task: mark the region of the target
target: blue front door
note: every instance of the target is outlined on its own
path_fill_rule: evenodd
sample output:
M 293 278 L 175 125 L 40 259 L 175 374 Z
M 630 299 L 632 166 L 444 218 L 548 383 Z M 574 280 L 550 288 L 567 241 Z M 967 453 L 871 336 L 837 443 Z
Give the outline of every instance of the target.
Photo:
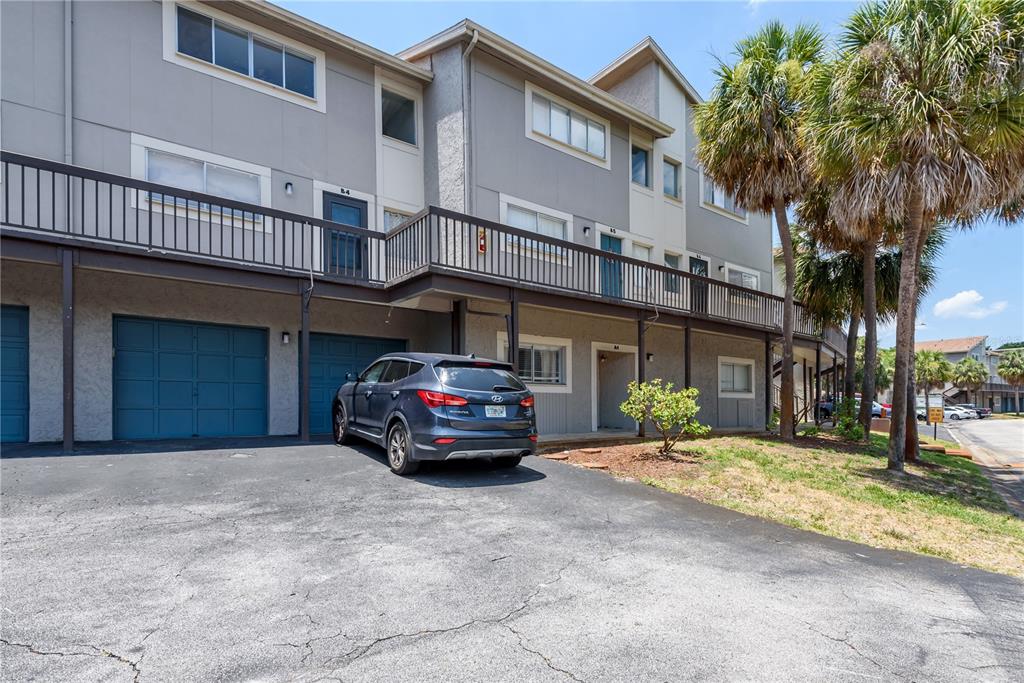
M 0 311 L 0 442 L 23 442 L 28 440 L 29 403 L 28 368 L 29 321 L 28 308 L 17 306 L 1 306 Z
M 351 277 L 362 277 L 363 270 L 362 238 L 342 232 L 333 230 L 328 232 L 325 272 Z M 349 197 L 325 192 L 323 196 L 324 205 L 323 214 L 325 219 L 337 223 L 366 229 L 368 223 L 367 202 Z
M 310 333 L 310 432 L 314 434 L 331 433 L 331 418 L 332 400 L 338 388 L 343 384 L 347 373 L 359 374 L 377 358 L 386 353 L 403 351 L 407 348 L 404 340 L 319 333 Z
M 153 439 L 204 436 L 249 436 L 267 434 L 267 331 L 263 329 L 128 317 L 114 317 L 114 439 Z
M 622 263 L 616 260 L 601 258 L 601 293 L 605 296 L 622 298 Z M 622 239 L 603 233 L 600 237 L 600 250 L 618 254 L 622 254 Z

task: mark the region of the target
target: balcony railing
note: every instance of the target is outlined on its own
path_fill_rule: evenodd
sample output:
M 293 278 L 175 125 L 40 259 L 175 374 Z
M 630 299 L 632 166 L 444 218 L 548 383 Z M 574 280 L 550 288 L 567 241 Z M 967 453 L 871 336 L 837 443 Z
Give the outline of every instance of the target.
M 657 308 L 666 311 L 775 331 L 781 330 L 783 299 L 773 295 L 438 208 L 427 208 L 386 234 L 267 207 L 16 154 L 2 152 L 2 225 L 32 232 L 95 242 L 152 253 L 178 255 L 258 268 L 300 273 L 380 287 L 392 285 L 424 272 L 442 272 L 602 300 Z M 822 338 L 839 350 L 845 349 L 845 336 L 836 329 L 823 330 L 798 305 L 795 332 Z

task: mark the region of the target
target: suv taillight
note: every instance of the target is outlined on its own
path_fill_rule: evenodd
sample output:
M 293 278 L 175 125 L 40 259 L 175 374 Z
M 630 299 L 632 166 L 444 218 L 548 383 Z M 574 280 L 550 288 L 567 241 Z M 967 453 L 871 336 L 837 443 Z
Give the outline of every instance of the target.
M 533 407 L 535 401 L 532 395 L 525 398 L 520 401 L 520 405 L 523 407 Z
M 465 398 L 440 392 L 424 390 L 418 390 L 417 394 L 425 404 L 432 408 L 443 406 L 465 406 L 468 402 Z

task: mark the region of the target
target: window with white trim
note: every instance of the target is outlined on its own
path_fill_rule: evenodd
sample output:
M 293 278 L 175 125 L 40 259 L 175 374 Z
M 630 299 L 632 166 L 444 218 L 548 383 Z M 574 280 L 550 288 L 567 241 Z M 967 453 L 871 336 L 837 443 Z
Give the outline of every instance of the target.
M 650 246 L 637 243 L 633 243 L 633 257 L 643 261 L 650 262 L 652 249 Z
M 189 8 L 176 6 L 176 49 L 179 53 L 312 99 L 316 99 L 316 58 L 249 31 Z
M 703 178 L 703 194 L 702 201 L 705 205 L 712 206 L 731 214 L 740 219 L 745 220 L 747 216 L 747 211 L 736 205 L 734 199 L 723 189 L 704 176 Z
M 563 346 L 520 342 L 518 352 L 519 377 L 525 382 L 533 384 L 560 385 L 565 385 L 567 380 L 566 373 L 566 358 L 567 348 Z M 508 344 L 507 339 L 502 346 L 503 358 L 508 358 Z
M 755 290 L 759 288 L 759 278 L 757 274 L 735 268 L 727 267 L 727 281 L 732 284 Z
M 506 210 L 506 223 L 511 226 L 562 240 L 567 239 L 567 228 L 565 220 L 536 211 L 511 204 L 508 204 Z
M 532 92 L 532 131 L 577 149 L 602 160 L 606 159 L 606 126 L 583 113 L 558 103 L 543 95 Z
M 387 89 L 381 89 L 382 135 L 413 145 L 417 145 L 416 134 L 416 109 L 415 100 Z
M 719 357 L 719 396 L 753 397 L 754 389 L 753 379 L 754 375 L 754 360 Z
M 679 293 L 681 288 L 681 279 L 678 275 L 666 274 L 665 279 L 665 291 L 672 293 Z M 675 270 L 679 270 L 680 266 L 680 255 L 667 252 L 664 253 L 664 265 Z
M 681 164 L 667 158 L 663 158 L 663 192 L 665 196 L 675 199 L 680 199 L 680 174 Z
M 650 187 L 650 158 L 651 154 L 649 150 L 637 145 L 633 145 L 631 155 L 631 178 L 633 183 L 646 187 Z

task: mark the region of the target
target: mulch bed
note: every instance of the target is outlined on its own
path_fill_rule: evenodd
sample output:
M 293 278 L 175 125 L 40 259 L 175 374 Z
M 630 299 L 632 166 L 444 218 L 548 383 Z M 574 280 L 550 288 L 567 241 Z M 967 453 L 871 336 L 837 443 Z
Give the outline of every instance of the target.
M 660 478 L 667 477 L 695 477 L 699 471 L 702 455 L 686 452 L 686 444 L 682 442 L 676 445 L 676 452 L 669 456 L 658 455 L 656 443 L 625 444 L 561 451 L 552 454 L 555 458 L 575 465 L 598 469 L 606 468 L 617 475 L 640 479 L 646 477 Z

